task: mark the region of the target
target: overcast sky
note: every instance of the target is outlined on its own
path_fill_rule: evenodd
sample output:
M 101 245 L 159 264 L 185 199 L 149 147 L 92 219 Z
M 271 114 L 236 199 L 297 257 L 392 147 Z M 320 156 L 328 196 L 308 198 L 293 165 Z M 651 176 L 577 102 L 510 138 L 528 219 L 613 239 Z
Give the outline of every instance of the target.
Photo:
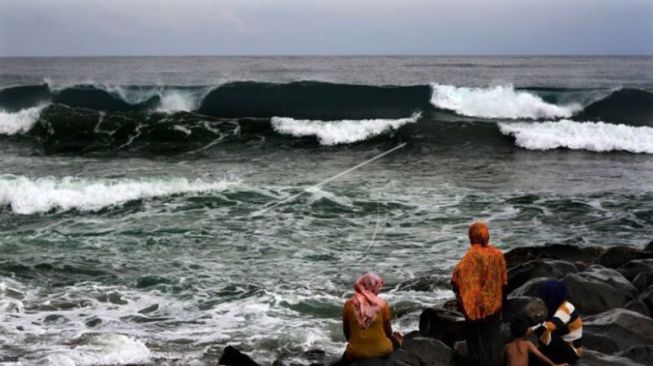
M 182 0 L 0 0 L 0 56 L 105 55 L 185 55 L 390 54 L 653 54 L 653 0 Z

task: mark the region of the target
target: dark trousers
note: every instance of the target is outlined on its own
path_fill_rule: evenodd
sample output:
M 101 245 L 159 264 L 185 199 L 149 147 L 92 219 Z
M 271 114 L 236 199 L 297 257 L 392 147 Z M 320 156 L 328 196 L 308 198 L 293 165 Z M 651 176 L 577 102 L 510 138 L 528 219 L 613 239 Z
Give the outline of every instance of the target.
M 575 364 L 578 361 L 579 357 L 569 344 L 556 334 L 552 334 L 551 342 L 547 345 L 540 343 L 539 350 L 553 362 L 557 364 L 563 363 L 567 363 L 571 365 Z M 547 365 L 535 357 L 534 357 L 529 357 L 529 365 Z
M 501 312 L 477 321 L 466 320 L 466 336 L 468 355 L 466 364 L 470 366 L 501 366 L 502 348 L 500 333 L 501 319 Z

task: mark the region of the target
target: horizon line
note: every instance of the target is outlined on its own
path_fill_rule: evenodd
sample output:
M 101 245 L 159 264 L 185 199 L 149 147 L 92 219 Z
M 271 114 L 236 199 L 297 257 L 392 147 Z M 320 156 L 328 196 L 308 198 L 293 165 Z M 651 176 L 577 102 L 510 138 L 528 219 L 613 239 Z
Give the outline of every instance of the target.
M 531 54 L 475 54 L 471 53 L 467 54 L 404 54 L 400 53 L 396 54 L 382 54 L 377 54 L 145 54 L 141 55 L 135 54 L 107 54 L 53 55 L 0 55 L 0 59 L 39 58 L 146 58 L 165 57 L 169 58 L 182 57 L 231 57 L 236 58 L 241 57 L 260 58 L 283 57 L 304 57 L 308 58 L 317 57 L 480 57 L 583 57 L 653 57 L 653 53 L 649 54 L 568 54 L 564 53 L 558 54 L 553 53 Z

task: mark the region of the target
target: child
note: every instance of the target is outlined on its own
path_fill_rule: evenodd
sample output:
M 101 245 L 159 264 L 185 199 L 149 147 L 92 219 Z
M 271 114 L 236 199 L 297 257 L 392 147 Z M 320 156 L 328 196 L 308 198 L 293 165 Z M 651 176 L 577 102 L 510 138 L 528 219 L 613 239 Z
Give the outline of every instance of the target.
M 528 330 L 528 324 L 524 319 L 518 318 L 511 322 L 511 331 L 513 339 L 511 342 L 505 345 L 504 349 L 506 357 L 506 366 L 528 366 L 529 362 L 529 352 L 534 355 L 546 365 L 555 366 L 568 366 L 568 363 L 557 365 L 539 351 L 532 342 L 528 341 L 526 338 Z

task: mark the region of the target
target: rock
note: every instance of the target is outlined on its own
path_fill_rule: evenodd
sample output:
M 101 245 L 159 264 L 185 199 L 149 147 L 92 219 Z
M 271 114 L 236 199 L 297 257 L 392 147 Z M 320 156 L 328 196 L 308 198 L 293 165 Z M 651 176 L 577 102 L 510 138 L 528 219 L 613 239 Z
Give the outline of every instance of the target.
M 235 348 L 231 346 L 227 346 L 223 351 L 221 356 L 218 362 L 219 365 L 240 366 L 257 366 L 259 365 L 248 356 L 242 353 Z
M 466 341 L 459 341 L 454 344 L 454 363 L 457 365 L 465 365 L 466 363 L 468 351 L 467 349 L 467 345 Z
M 547 314 L 547 310 L 543 301 L 539 298 L 528 296 L 518 296 L 516 297 L 509 297 L 504 305 L 502 313 L 504 322 L 510 323 L 514 319 L 518 317 L 522 317 L 528 320 L 531 325 L 543 322 Z
M 586 348 L 608 354 L 615 353 L 633 346 L 653 344 L 653 320 L 636 312 L 624 309 L 614 309 L 592 316 L 583 319 L 583 343 Z
M 439 308 L 427 308 L 420 314 L 419 330 L 422 337 L 436 338 L 446 343 L 447 345 L 452 346 L 456 341 L 464 339 L 465 335 L 465 320 L 463 315 L 457 312 Z
M 649 242 L 644 249 L 644 250 L 649 252 L 653 252 L 653 240 Z
M 623 308 L 626 303 L 634 299 L 636 295 L 636 289 L 618 272 L 614 270 L 599 266 L 593 265 L 586 271 L 575 274 L 568 274 L 561 280 L 567 286 L 569 293 L 569 300 L 578 310 L 583 315 L 600 313 L 613 308 Z
M 522 263 L 537 259 L 556 259 L 571 262 L 578 262 L 588 264 L 592 263 L 603 253 L 604 249 L 600 247 L 579 247 L 575 245 L 565 244 L 552 244 L 544 246 L 516 248 L 504 253 L 508 267 L 510 268 Z
M 631 282 L 639 292 L 644 292 L 649 287 L 653 285 L 653 273 L 640 273 L 635 276 L 635 277 Z
M 407 351 L 403 349 L 399 349 L 394 352 L 393 353 L 390 358 L 390 364 L 393 366 L 421 366 L 420 359 L 416 355 L 412 354 Z
M 653 287 L 652 285 L 649 289 L 644 292 L 639 296 L 639 300 L 643 302 L 649 310 L 649 314 L 653 312 Z
M 537 277 L 561 278 L 568 273 L 575 273 L 579 271 L 574 264 L 560 260 L 545 260 L 539 259 L 526 262 L 513 267 L 508 270 L 508 281 L 507 292 L 509 293 L 530 280 Z
M 634 299 L 625 305 L 625 309 L 631 310 L 650 317 L 651 313 L 646 305 L 642 300 L 638 299 Z
M 421 366 L 444 366 L 453 365 L 453 353 L 452 349 L 442 342 L 436 339 L 424 337 L 417 337 L 403 343 L 402 347 L 409 353 L 416 356 L 419 359 Z
M 521 286 L 510 293 L 511 297 L 521 297 L 525 296 L 530 297 L 535 297 L 541 284 L 550 279 L 546 277 L 538 277 L 530 280 Z
M 619 353 L 618 356 L 630 359 L 641 364 L 645 365 L 650 364 L 653 359 L 653 345 L 640 345 L 629 348 Z
M 618 267 L 617 269 L 624 277 L 630 281 L 641 291 L 649 286 L 653 283 L 653 259 L 640 259 L 636 260 L 632 260 Z M 639 279 L 635 284 L 637 276 L 644 276 Z M 643 288 L 639 287 L 643 286 Z
M 617 356 L 607 355 L 593 350 L 585 349 L 584 352 L 583 357 L 578 361 L 577 366 L 617 366 L 615 365 L 624 366 L 646 366 L 627 358 Z
M 616 246 L 608 248 L 597 260 L 596 263 L 610 268 L 617 268 L 632 260 L 653 258 L 653 252 L 648 252 L 632 246 Z

